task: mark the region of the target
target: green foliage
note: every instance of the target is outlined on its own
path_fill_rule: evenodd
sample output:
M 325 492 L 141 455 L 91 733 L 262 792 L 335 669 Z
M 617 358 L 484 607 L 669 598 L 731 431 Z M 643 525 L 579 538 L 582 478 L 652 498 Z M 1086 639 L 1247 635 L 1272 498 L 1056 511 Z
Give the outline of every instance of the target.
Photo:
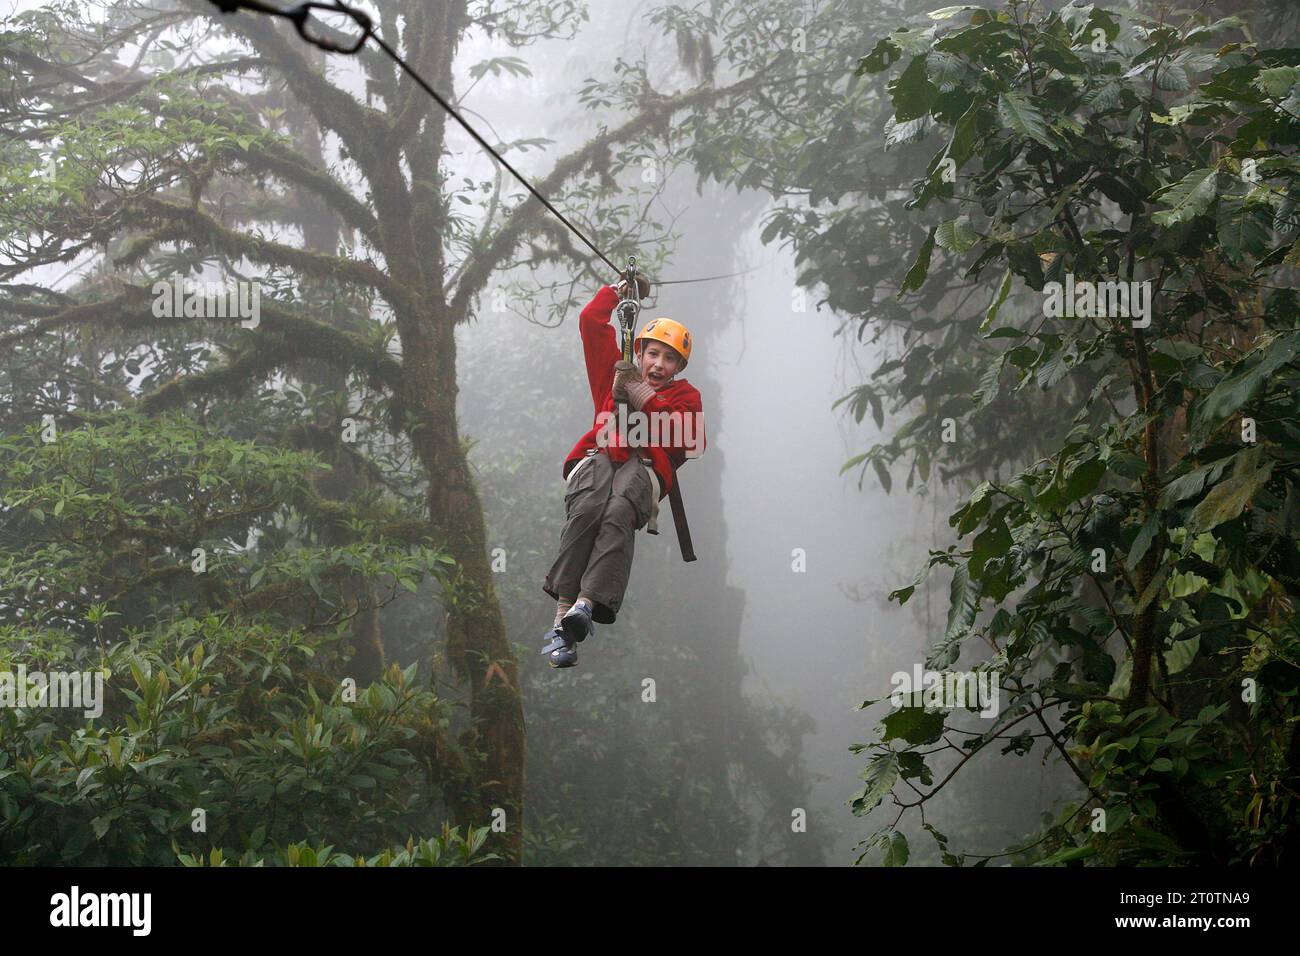
M 489 834 L 489 827 L 476 828 L 467 836 L 462 836 L 457 828 L 444 825 L 442 833 L 435 837 L 419 840 L 409 839 L 403 848 L 388 849 L 369 857 L 351 855 L 335 852 L 333 845 L 312 846 L 304 841 L 292 843 L 270 855 L 247 850 L 236 860 L 227 860 L 221 850 L 213 850 L 206 858 L 199 854 L 179 854 L 180 864 L 188 867 L 273 866 L 304 867 L 443 867 L 473 865 L 501 859 L 497 854 L 479 852 Z
M 411 376 L 399 376 L 398 354 L 436 379 L 438 409 L 454 408 L 461 371 L 427 331 L 487 312 L 487 264 L 555 268 L 554 236 L 535 236 L 527 251 L 491 241 L 467 205 L 499 213 L 502 180 L 450 177 L 412 124 L 369 157 L 393 96 L 369 96 L 396 81 L 387 64 L 364 57 L 365 102 L 315 72 L 285 93 L 282 64 L 244 36 L 213 44 L 215 20 L 156 13 L 118 8 L 120 30 L 100 32 L 74 1 L 6 19 L 0 40 L 12 95 L 0 107 L 11 141 L 0 147 L 0 251 L 6 278 L 23 277 L 24 268 L 77 259 L 82 281 L 53 288 L 16 284 L 0 290 L 7 336 L 18 345 L 1 372 L 6 435 L 53 414 L 63 426 L 144 401 L 152 410 L 184 403 L 204 424 L 211 456 L 165 455 L 141 483 L 139 464 L 159 454 L 144 435 L 114 434 L 115 456 L 73 435 L 77 448 L 15 485 L 14 541 L 40 541 L 37 553 L 3 552 L 21 611 L 98 648 L 152 633 L 158 621 L 230 612 L 232 626 L 253 621 L 286 633 L 330 628 L 382 608 L 382 653 L 431 675 L 460 652 L 444 614 L 497 589 L 513 637 L 529 645 L 519 670 L 530 713 L 530 852 L 544 862 L 733 862 L 741 840 L 815 855 L 819 833 L 793 839 L 779 821 L 751 839 L 752 796 L 784 806 L 800 787 L 797 747 L 809 724 L 784 708 L 750 712 L 736 685 L 725 697 L 729 719 L 705 736 L 667 717 L 628 723 L 610 703 L 646 665 L 626 653 L 599 683 L 554 687 L 532 644 L 544 626 L 535 573 L 466 583 L 427 539 L 429 489 L 461 475 L 433 474 L 422 430 L 443 427 L 411 415 Z M 508 440 L 509 453 L 488 461 L 463 433 L 458 448 L 475 456 L 475 475 L 514 570 L 553 554 L 556 496 L 539 482 L 529 443 L 555 441 L 493 386 L 482 401 L 461 390 L 462 412 L 493 408 L 485 433 Z M 635 242 L 625 223 L 636 221 L 660 241 L 641 264 L 654 273 L 672 251 L 672 240 L 645 211 L 663 184 L 639 184 L 647 139 L 617 145 L 564 182 L 566 203 L 586 209 L 598 242 Z M 459 794 L 456 821 L 479 823 L 474 783 L 502 775 L 479 772 L 476 730 L 459 707 L 446 734 L 433 718 L 424 752 L 435 755 L 428 819 L 361 841 L 320 828 L 321 838 L 285 835 L 319 858 L 330 844 L 360 853 L 437 829 L 445 790 Z M 145 291 L 154 277 L 199 273 L 260 282 L 264 319 L 256 331 L 204 319 L 151 322 Z M 499 10 L 487 31 L 514 46 L 575 34 L 587 12 L 573 0 Z M 718 672 L 739 667 L 735 650 L 704 663 L 683 646 L 655 653 L 683 693 L 682 713 L 715 715 Z M 579 99 L 634 115 L 644 107 L 649 80 L 640 64 L 617 61 L 613 83 L 591 82 Z M 709 12 L 670 7 L 650 13 L 650 22 L 674 33 L 691 69 L 712 70 L 712 49 L 700 29 Z M 768 56 L 767 27 L 739 4 L 717 28 L 730 34 L 717 48 L 737 67 L 736 54 Z M 494 56 L 468 65 L 472 82 L 531 74 L 516 56 Z M 281 476 L 285 448 L 315 448 L 334 468 Z M 510 286 L 528 319 L 536 320 L 536 280 Z M 564 812 L 575 797 L 591 797 L 579 837 Z M 581 292 L 568 281 L 550 311 L 557 324 Z M 459 356 L 500 362 L 499 341 Z M 551 140 L 521 137 L 502 149 L 533 151 Z M 539 410 L 555 391 L 538 382 L 528 400 Z M 207 550 L 208 571 L 190 573 L 191 550 Z M 359 425 L 356 444 L 338 440 L 345 417 Z M 567 732 L 571 717 L 591 729 L 587 739 Z M 286 860 L 287 850 L 276 848 L 249 859 Z M 334 669 L 358 667 L 341 646 Z M 393 152 L 410 176 L 391 178 Z M 435 259 L 448 265 L 441 277 L 422 267 Z M 377 201 L 409 188 L 409 201 Z M 688 151 L 657 150 L 681 163 Z M 2 463 L 17 466 L 26 445 Z
M 154 420 L 122 413 L 101 425 L 61 432 L 53 442 L 42 441 L 38 429 L 0 439 L 0 469 L 6 476 L 1 523 L 11 542 L 28 540 L 35 546 L 0 548 L 0 571 L 12 614 L 20 610 L 27 622 L 56 623 L 89 636 L 85 612 L 95 603 L 106 602 L 136 615 L 164 616 L 213 602 L 266 611 L 269 619 L 289 623 L 301 610 L 325 621 L 342 606 L 341 585 L 350 574 L 385 582 L 388 603 L 400 587 L 410 591 L 426 576 L 444 577 L 452 559 L 443 551 L 422 544 L 406 545 L 385 537 L 385 529 L 403 522 L 403 512 L 373 496 L 358 496 L 344 505 L 321 500 L 307 479 L 323 467 L 315 456 L 207 434 L 196 423 L 175 415 Z M 322 532 L 348 529 L 347 543 L 319 545 Z
M 0 670 L 86 671 L 103 675 L 104 715 L 89 721 L 77 710 L 32 707 L 0 710 L 0 855 L 17 864 L 165 865 L 190 848 L 260 851 L 302 840 L 381 844 L 427 824 L 428 789 L 420 783 L 417 736 L 431 721 L 444 722 L 437 700 L 414 684 L 414 668 L 390 670 L 384 681 L 358 691 L 355 702 L 345 701 L 346 687 L 328 674 L 337 662 L 337 639 L 226 624 L 214 616 L 135 636 L 103 651 L 80 648 L 65 634 L 6 627 L 0 633 Z
M 399 515 L 372 500 L 321 510 L 307 479 L 320 465 L 312 456 L 211 435 L 179 415 L 145 422 L 123 413 L 107 424 L 61 432 L 48 444 L 34 430 L 0 439 L 0 469 L 6 474 L 0 555 L 0 674 L 74 672 L 102 682 L 101 715 L 81 707 L 0 707 L 0 857 L 16 864 L 165 864 L 202 858 L 299 865 L 331 856 L 323 845 L 386 847 L 441 826 L 443 806 L 434 768 L 451 709 L 417 679 L 417 665 L 391 665 L 376 683 L 356 680 L 351 656 L 349 603 L 340 590 L 346 575 L 355 575 L 393 596 L 426 576 L 447 577 L 447 557 L 436 549 L 387 541 L 380 529 Z M 484 860 L 482 832 L 467 841 L 451 834 L 370 859 L 376 865 L 440 865 Z M 358 541 L 311 547 L 315 527 L 350 527 Z M 267 530 L 253 553 L 227 543 L 261 524 Z M 194 565 L 191 547 L 209 550 L 204 571 Z
M 1300 53 L 1224 41 L 1242 22 L 1193 18 L 1178 26 L 1092 5 L 1048 12 L 1012 2 L 1004 11 L 946 10 L 910 51 L 891 33 L 863 61 L 859 72 L 887 74 L 893 49 L 898 73 L 888 86 L 894 122 L 927 120 L 945 142 L 888 223 L 896 235 L 925 236 L 898 286 L 901 303 L 915 310 L 903 353 L 847 397 L 858 416 L 892 392 L 897 409 L 923 403 L 923 411 L 846 466 L 872 464 L 888 492 L 888 465 L 907 457 L 922 475 L 943 455 L 946 480 L 967 472 L 988 477 L 949 519 L 965 548 L 932 555 L 929 565 L 952 566 L 949 620 L 926 665 L 950 668 L 964 651 L 984 650 L 978 669 L 998 675 L 1005 702 L 998 717 L 973 733 L 956 713 L 897 710 L 882 721 L 864 776 L 868 785 L 850 801 L 856 814 L 882 805 L 900 778 L 960 762 L 997 740 L 1017 754 L 1050 747 L 1076 775 L 1086 798 L 1015 854 L 1021 862 L 1280 862 L 1300 857 L 1295 824 L 1297 651 L 1296 600 L 1300 593 L 1300 449 L 1295 277 L 1300 129 Z M 1152 305 L 1149 323 L 1115 309 L 1054 311 L 1046 302 L 1068 282 L 1145 283 Z M 897 820 L 862 843 L 896 866 L 909 856 L 894 840 Z M 998 277 L 972 311 L 954 288 L 961 278 Z M 878 213 L 870 207 L 847 214 L 832 228 L 866 229 Z M 994 419 L 1005 434 L 1029 436 L 1016 446 L 980 443 Z M 943 417 L 955 419 L 958 442 L 936 442 Z M 894 320 L 874 307 L 862 312 L 863 328 Z M 1042 410 L 1067 427 L 1037 430 Z M 921 580 L 891 594 L 904 603 Z

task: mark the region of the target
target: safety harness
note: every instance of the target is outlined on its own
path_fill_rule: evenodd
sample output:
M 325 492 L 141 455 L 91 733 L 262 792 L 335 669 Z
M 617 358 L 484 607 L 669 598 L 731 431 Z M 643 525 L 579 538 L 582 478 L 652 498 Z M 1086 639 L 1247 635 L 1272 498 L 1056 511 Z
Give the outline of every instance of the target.
M 615 312 L 618 317 L 621 332 L 623 361 L 633 363 L 633 352 L 634 332 L 641 309 L 636 256 L 628 256 L 628 264 L 624 274 L 626 282 L 624 295 L 617 304 Z M 680 490 L 680 484 L 675 465 L 672 482 L 668 493 L 674 523 L 683 560 L 689 562 L 696 560 Z M 659 534 L 653 517 L 647 529 L 650 534 Z M 626 400 L 619 400 L 619 405 L 626 406 Z M 629 442 L 628 446 L 631 451 L 636 447 Z

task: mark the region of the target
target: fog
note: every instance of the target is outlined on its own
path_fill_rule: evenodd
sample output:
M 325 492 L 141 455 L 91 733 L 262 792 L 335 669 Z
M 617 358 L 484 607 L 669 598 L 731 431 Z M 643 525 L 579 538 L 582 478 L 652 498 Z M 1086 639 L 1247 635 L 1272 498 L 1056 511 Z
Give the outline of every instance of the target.
M 885 594 L 911 580 L 930 548 L 944 548 L 955 539 L 945 519 L 968 486 L 906 487 L 898 474 L 888 495 L 872 474 L 840 473 L 842 463 L 878 438 L 869 416 L 860 424 L 833 403 L 872 371 L 880 355 L 856 340 L 851 317 L 817 304 L 824 290 L 798 287 L 793 249 L 759 239 L 773 197 L 754 191 L 738 194 L 710 182 L 699 192 L 691 167 L 673 171 L 645 212 L 666 229 L 646 228 L 634 251 L 648 263 L 667 252 L 652 278 L 677 281 L 741 272 L 733 277 L 660 287 L 642 317 L 668 315 L 689 327 L 696 343 L 686 378 L 701 390 L 707 425 L 707 451 L 680 472 L 699 561 L 687 565 L 680 557 L 666 498 L 657 538 L 641 533 L 624 615 L 585 645 L 576 671 L 549 674 L 535 652 L 555 606 L 540 589 L 564 520 L 561 462 L 592 418 L 577 329 L 578 312 L 601 284 L 617 278 L 593 257 L 588 274 L 552 266 L 493 279 L 515 302 L 501 311 L 484 295 L 471 322 L 458 330 L 460 425 L 475 443 L 470 462 L 480 470 L 490 544 L 498 541 L 511 558 L 499 586 L 512 640 L 534 681 L 526 693 L 529 774 L 547 803 L 560 791 L 551 779 L 548 704 L 611 680 L 631 723 L 650 719 L 619 666 L 661 679 L 653 734 L 660 743 L 685 746 L 694 733 L 715 734 L 725 764 L 735 743 L 736 697 L 719 684 L 716 714 L 696 706 L 716 727 L 683 727 L 673 716 L 676 667 L 691 666 L 692 653 L 735 676 L 744 699 L 777 708 L 799 746 L 798 754 L 772 745 L 776 761 L 794 760 L 795 784 L 781 799 L 742 807 L 753 829 L 737 846 L 735 863 L 854 863 L 854 845 L 893 816 L 888 803 L 864 821 L 847 808 L 864 762 L 849 747 L 870 740 L 889 704 L 858 710 L 864 700 L 888 697 L 891 674 L 921 665 L 947 614 L 947 579 L 937 574 L 902 608 Z M 623 116 L 580 108 L 576 93 L 588 76 L 609 77 L 617 58 L 645 58 L 655 87 L 669 90 L 685 82 L 674 44 L 640 20 L 651 5 L 598 0 L 576 39 L 540 41 L 521 50 L 474 32 L 458 52 L 454 82 L 465 116 L 493 143 L 545 136 L 552 144 L 506 153 L 522 174 L 537 182 L 566 153 Z M 992 854 L 1032 833 L 1072 792 L 1057 758 L 1004 756 L 983 752 L 930 806 L 928 821 L 953 832 L 964 849 Z M 497 166 L 462 129 L 448 123 L 447 183 L 493 179 Z M 492 56 L 520 56 L 533 76 L 487 75 L 475 83 L 469 67 Z M 932 843 L 910 817 L 904 823 L 917 864 L 939 862 Z M 543 286 L 571 281 L 576 299 L 554 323 Z M 335 58 L 329 76 L 364 99 L 355 63 Z M 544 503 L 541 531 L 521 541 L 520 514 L 536 500 Z M 591 729 L 565 725 L 596 753 L 613 744 Z M 593 210 L 565 195 L 550 198 L 580 222 Z M 849 67 L 865 50 L 821 51 Z M 784 834 L 780 847 L 765 846 L 763 831 Z M 649 822 L 671 831 L 682 821 L 662 817 Z M 520 197 L 524 190 L 507 177 L 502 192 Z M 324 142 L 325 157 L 337 159 L 337 142 Z M 732 788 L 743 799 L 748 785 L 742 778 Z M 803 811 L 807 831 L 791 822 Z M 474 219 L 482 208 L 456 210 Z M 874 5 L 863 2 L 869 26 Z
M 638 616 L 633 641 L 654 643 L 658 626 L 687 627 L 682 642 L 736 625 L 726 617 L 727 605 L 690 588 L 701 573 L 724 569 L 726 582 L 743 594 L 738 651 L 748 667 L 743 692 L 757 699 L 777 701 L 811 717 L 815 727 L 804 739 L 803 808 L 808 811 L 808 829 L 831 840 L 822 862 L 839 866 L 854 862 L 853 846 L 882 821 L 856 819 L 846 805 L 863 763 L 848 748 L 869 738 L 887 703 L 859 712 L 863 699 L 888 697 L 891 674 L 924 662 L 926 647 L 941 634 L 947 611 L 947 580 L 937 575 L 905 608 L 885 600 L 887 592 L 910 581 L 931 547 L 943 548 L 954 539 L 945 519 L 960 492 L 937 483 L 907 491 L 898 475 L 891 495 L 870 474 L 859 488 L 859 471 L 839 474 L 842 463 L 878 437 L 869 416 L 860 424 L 832 404 L 873 369 L 877 355 L 840 329 L 848 318 L 816 304 L 822 293 L 797 287 L 793 249 L 759 242 L 762 220 L 772 198 L 753 191 L 737 194 L 710 183 L 699 196 L 691 169 L 677 171 L 651 210 L 674 218 L 675 247 L 662 276 L 679 280 L 744 271 L 743 275 L 706 283 L 664 286 L 645 314 L 671 316 L 691 328 L 697 344 L 686 377 L 701 389 L 708 427 L 708 451 L 680 471 L 699 564 L 681 562 L 664 499 L 658 539 L 639 534 L 637 560 L 626 603 Z M 637 6 L 591 4 L 591 22 L 576 41 L 538 44 L 527 57 L 535 77 L 478 83 L 467 101 L 504 140 L 540 135 L 556 140 L 547 156 L 562 155 L 615 116 L 575 112 L 569 91 L 611 67 L 616 57 L 648 59 L 650 77 L 673 75 L 676 53 L 664 39 L 648 46 L 636 40 Z M 974 852 L 998 853 L 1037 825 L 1037 811 L 1051 812 L 1069 791 L 1059 758 L 1001 756 L 989 751 L 966 767 L 961 785 L 935 799 L 929 820 L 970 837 Z M 531 378 L 528 388 L 587 397 L 576 325 L 578 306 L 557 329 L 543 329 L 512 316 L 483 315 L 464 335 L 463 355 L 493 353 L 507 335 L 545 359 L 511 369 Z M 556 540 L 562 512 L 558 466 L 574 440 L 589 424 L 586 410 L 560 428 L 539 423 L 538 453 L 528 458 L 539 480 L 555 487 Z M 641 607 L 637 575 L 650 574 L 649 559 L 670 593 L 693 592 L 700 600 L 679 608 Z M 454 136 L 464 146 L 455 173 L 486 178 L 490 163 L 466 136 Z M 496 450 L 491 430 L 468 406 L 462 412 L 486 459 Z M 701 500 L 722 502 L 721 537 L 701 535 Z M 491 389 L 499 367 L 476 365 L 466 380 L 463 403 L 479 389 Z M 541 622 L 552 605 L 539 589 L 549 558 L 530 569 Z M 548 161 L 530 152 L 515 162 L 524 175 L 548 170 Z M 484 42 L 463 50 L 464 64 L 507 50 Z M 921 856 L 933 845 L 917 825 L 906 830 Z M 597 290 L 592 279 L 577 293 L 582 303 Z M 599 670 L 603 649 L 591 648 L 588 659 Z M 844 50 L 846 63 L 862 51 Z

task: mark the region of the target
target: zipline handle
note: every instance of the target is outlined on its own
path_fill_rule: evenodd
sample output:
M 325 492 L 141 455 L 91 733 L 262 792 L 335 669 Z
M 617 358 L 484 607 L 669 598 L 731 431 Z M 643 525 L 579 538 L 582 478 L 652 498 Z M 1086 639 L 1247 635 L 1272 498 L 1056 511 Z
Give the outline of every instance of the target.
M 327 3 L 313 0 L 288 8 L 277 8 L 257 0 L 210 0 L 224 13 L 234 13 L 241 9 L 282 17 L 292 22 L 301 39 L 325 51 L 351 55 L 356 54 L 374 33 L 374 25 L 370 16 L 361 10 L 350 7 L 339 0 Z M 309 24 L 313 10 L 324 10 L 334 13 L 341 13 L 351 18 L 361 31 L 355 42 L 340 44 L 327 37 L 309 32 Z
M 309 2 L 301 4 L 287 11 L 285 15 L 293 22 L 301 38 L 325 51 L 351 55 L 357 53 L 372 35 L 374 31 L 374 25 L 370 16 L 362 10 L 349 7 L 337 0 L 333 3 Z M 326 9 L 350 16 L 361 32 L 354 43 L 345 45 L 337 43 L 324 36 L 314 36 L 308 33 L 307 27 L 312 9 Z

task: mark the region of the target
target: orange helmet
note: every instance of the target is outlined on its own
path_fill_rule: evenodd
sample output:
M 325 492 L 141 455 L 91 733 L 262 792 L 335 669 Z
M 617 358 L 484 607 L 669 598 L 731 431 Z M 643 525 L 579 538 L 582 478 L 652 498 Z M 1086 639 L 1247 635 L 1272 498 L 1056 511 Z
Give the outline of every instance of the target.
M 647 339 L 658 341 L 674 349 L 682 358 L 680 370 L 685 368 L 690 357 L 692 344 L 690 332 L 681 324 L 667 317 L 658 317 L 647 323 L 633 341 L 634 351 L 639 356 L 642 346 L 642 340 Z

